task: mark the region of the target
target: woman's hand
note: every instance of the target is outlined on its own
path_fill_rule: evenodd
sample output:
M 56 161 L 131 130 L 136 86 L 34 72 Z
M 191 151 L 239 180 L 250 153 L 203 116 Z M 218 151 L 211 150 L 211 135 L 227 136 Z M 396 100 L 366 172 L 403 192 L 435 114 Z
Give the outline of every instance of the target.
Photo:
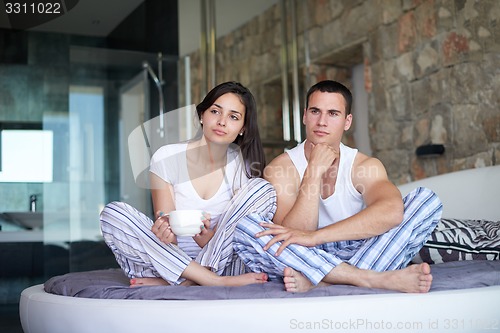
M 158 216 L 151 229 L 153 233 L 157 236 L 159 240 L 166 244 L 173 243 L 177 243 L 176 235 L 172 232 L 169 221 L 169 217 L 162 212 L 159 212 L 155 215 Z
M 202 222 L 203 222 L 200 233 L 196 234 L 193 238 L 200 248 L 203 248 L 210 240 L 213 236 L 215 232 L 215 227 L 214 230 L 210 229 L 211 223 L 211 217 L 209 213 L 205 212 L 203 212 Z
M 282 242 L 279 247 L 274 256 L 279 256 L 288 245 L 292 244 L 296 244 L 310 247 L 311 246 L 316 246 L 315 233 L 314 231 L 306 231 L 288 228 L 283 226 L 272 223 L 261 223 L 260 225 L 268 230 L 261 231 L 254 236 L 261 237 L 266 235 L 270 235 L 275 236 L 262 248 L 266 251 L 273 245 L 278 242 Z

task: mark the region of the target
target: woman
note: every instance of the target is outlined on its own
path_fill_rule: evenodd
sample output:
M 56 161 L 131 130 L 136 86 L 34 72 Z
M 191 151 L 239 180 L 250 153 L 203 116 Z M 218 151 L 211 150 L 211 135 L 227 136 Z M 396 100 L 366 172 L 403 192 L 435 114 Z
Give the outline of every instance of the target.
M 272 218 L 276 209 L 276 195 L 271 185 L 262 179 L 265 162 L 257 124 L 256 104 L 253 96 L 248 89 L 236 82 L 225 82 L 212 89 L 197 107 L 197 113 L 202 129 L 201 138 L 186 142 L 162 146 L 152 157 L 150 167 L 150 178 L 155 221 L 125 203 L 113 202 L 107 205 L 101 214 L 101 229 L 106 243 L 113 252 L 120 266 L 130 279 L 131 286 L 171 284 L 216 286 L 220 285 L 235 286 L 267 282 L 267 275 L 263 273 L 244 273 L 245 266 L 233 251 L 232 239 L 235 226 L 241 217 L 253 212 L 258 212 Z M 176 209 L 199 209 L 206 212 L 201 232 L 193 237 L 178 237 L 171 231 L 167 213 Z

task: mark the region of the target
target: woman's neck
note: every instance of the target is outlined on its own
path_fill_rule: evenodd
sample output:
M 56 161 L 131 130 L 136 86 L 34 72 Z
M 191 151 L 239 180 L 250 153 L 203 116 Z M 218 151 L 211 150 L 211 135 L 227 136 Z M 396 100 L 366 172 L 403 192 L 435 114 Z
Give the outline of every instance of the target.
M 216 144 L 210 142 L 203 136 L 200 140 L 192 142 L 192 149 L 190 149 L 192 152 L 191 158 L 198 161 L 200 163 L 210 166 L 210 169 L 214 170 L 225 165 L 227 155 L 228 145 L 224 145 Z

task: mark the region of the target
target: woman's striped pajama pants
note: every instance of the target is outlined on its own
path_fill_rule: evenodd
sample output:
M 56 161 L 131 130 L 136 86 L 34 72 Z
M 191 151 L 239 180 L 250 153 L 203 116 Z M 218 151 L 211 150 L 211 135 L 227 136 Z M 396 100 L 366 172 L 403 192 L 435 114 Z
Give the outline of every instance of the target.
M 124 202 L 110 202 L 103 210 L 100 215 L 101 229 L 105 242 L 113 252 L 118 263 L 128 277 L 160 277 L 172 284 L 178 284 L 185 280 L 180 276 L 193 259 L 174 244 L 166 244 L 160 241 L 151 230 L 153 222 L 149 217 Z M 257 213 L 267 219 L 272 219 L 276 210 L 276 194 L 273 187 L 263 179 L 257 178 L 250 180 L 237 192 L 221 215 L 215 234 L 212 238 L 202 249 L 195 261 L 206 267 L 210 268 L 219 275 L 236 275 L 245 272 L 245 267 L 233 250 L 233 236 L 236 225 L 243 217 L 253 213 Z

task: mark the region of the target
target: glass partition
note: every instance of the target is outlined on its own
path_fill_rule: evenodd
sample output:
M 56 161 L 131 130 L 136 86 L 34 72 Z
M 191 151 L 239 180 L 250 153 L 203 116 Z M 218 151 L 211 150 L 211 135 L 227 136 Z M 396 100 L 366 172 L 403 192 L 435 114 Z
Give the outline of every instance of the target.
M 149 63 L 149 69 L 161 77 L 168 77 L 170 81 L 162 81 L 162 89 L 167 89 L 177 82 L 176 61 L 170 62 L 156 55 L 130 51 L 75 47 L 70 49 L 69 106 L 66 117 L 57 114 L 44 116 L 44 128 L 54 128 L 54 140 L 57 144 L 58 169 L 54 176 L 54 182 L 43 184 L 44 208 L 43 241 L 45 245 L 45 276 L 52 276 L 62 272 L 117 267 L 114 257 L 103 242 L 99 224 L 99 215 L 105 204 L 117 200 L 127 202 L 148 215 L 152 214 L 149 190 L 136 184 L 130 169 L 128 138 L 132 130 L 157 115 L 160 102 L 160 90 L 154 88 L 157 83 L 149 78 L 143 63 Z M 176 101 L 169 100 L 171 106 L 176 106 Z
M 134 129 L 159 115 L 160 93 L 164 94 L 163 111 L 177 110 L 177 60 L 150 53 L 89 47 L 70 46 L 68 64 L 25 66 L 10 67 L 2 72 L 4 88 L 12 99 L 12 108 L 0 110 L 0 254 L 2 258 L 1 283 L 8 288 L 2 303 L 16 303 L 22 289 L 34 284 L 42 283 L 52 276 L 79 271 L 118 267 L 114 257 L 103 241 L 99 224 L 99 215 L 105 204 L 118 200 L 127 202 L 150 216 L 152 211 L 149 189 L 137 184 L 131 171 L 128 137 Z M 150 70 L 161 79 L 160 86 L 148 75 L 144 66 L 147 61 Z M 172 125 L 165 123 L 165 129 Z

